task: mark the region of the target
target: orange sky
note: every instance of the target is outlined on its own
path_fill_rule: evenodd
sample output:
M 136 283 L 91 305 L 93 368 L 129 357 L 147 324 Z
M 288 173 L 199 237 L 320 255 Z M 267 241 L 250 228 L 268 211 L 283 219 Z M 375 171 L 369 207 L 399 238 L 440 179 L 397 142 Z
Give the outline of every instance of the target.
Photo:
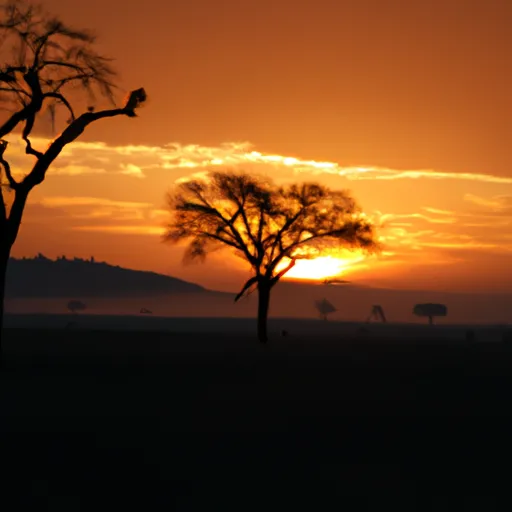
M 386 224 L 380 234 L 387 249 L 381 257 L 357 264 L 347 275 L 356 282 L 406 288 L 512 291 L 512 273 L 507 272 L 512 251 L 512 153 L 507 144 L 512 134 L 512 75 L 510 59 L 512 48 L 512 3 L 507 0 L 354 1 L 332 0 L 177 0 L 170 2 L 147 0 L 143 4 L 114 0 L 80 2 L 45 0 L 44 6 L 78 27 L 93 28 L 100 37 L 99 49 L 115 58 L 124 90 L 145 86 L 151 99 L 137 119 L 114 119 L 95 125 L 57 161 L 44 184 L 33 192 L 13 255 L 33 254 L 91 256 L 121 265 L 178 275 L 214 288 L 237 289 L 246 271 L 224 255 L 216 255 L 205 265 L 181 266 L 181 250 L 161 244 L 159 235 L 167 189 L 178 179 L 222 164 L 271 175 L 276 180 L 314 179 L 333 187 L 351 189 L 369 215 Z M 20 173 L 30 162 L 11 141 L 8 157 Z M 44 148 L 46 139 L 33 141 Z

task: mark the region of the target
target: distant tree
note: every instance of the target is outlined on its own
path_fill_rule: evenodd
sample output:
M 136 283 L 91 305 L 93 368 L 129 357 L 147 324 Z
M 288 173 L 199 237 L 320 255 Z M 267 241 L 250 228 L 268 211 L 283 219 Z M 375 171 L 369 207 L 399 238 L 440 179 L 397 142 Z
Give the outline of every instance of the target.
M 70 300 L 67 305 L 67 309 L 72 313 L 74 314 L 80 312 L 78 311 L 83 311 L 87 309 L 87 308 L 86 304 L 79 300 Z
M 447 316 L 448 311 L 446 306 L 442 304 L 428 303 L 423 304 L 416 304 L 413 309 L 413 314 L 417 316 L 423 317 L 427 317 L 429 320 L 429 324 L 433 326 L 433 319 L 436 317 L 443 317 Z
M 370 250 L 376 248 L 373 227 L 365 218 L 351 196 L 345 191 L 335 191 L 314 183 L 293 184 L 279 187 L 266 180 L 241 173 L 217 172 L 212 174 L 205 180 L 193 180 L 181 183 L 169 195 L 169 206 L 173 218 L 164 238 L 171 243 L 190 242 L 184 256 L 186 260 L 203 259 L 213 250 L 224 247 L 230 248 L 239 256 L 247 261 L 252 269 L 253 275 L 243 286 L 235 301 L 256 287 L 258 292 L 258 313 L 257 326 L 258 338 L 263 343 L 267 342 L 267 320 L 271 290 L 282 277 L 294 266 L 297 259 L 306 259 L 316 256 L 327 249 L 340 246 Z
M 45 13 L 40 6 L 26 3 L 22 0 L 13 0 L 0 7 L 0 39 L 3 51 L 10 53 L 10 59 L 0 65 L 0 97 L 9 113 L 0 128 L 0 329 L 1 336 L 6 271 L 11 249 L 17 237 L 27 198 L 32 189 L 44 181 L 48 169 L 66 146 L 74 142 L 90 124 L 101 119 L 119 116 L 136 117 L 135 111 L 146 99 L 145 91 L 141 89 L 132 91 L 122 107 L 95 111 L 93 102 L 99 95 L 107 98 L 114 106 L 115 73 L 110 64 L 110 60 L 98 54 L 94 49 L 95 37 L 88 32 L 71 28 L 60 20 Z M 67 110 L 69 117 L 66 128 L 44 149 L 40 150 L 33 147 L 30 138 L 35 123 L 47 110 L 51 116 L 51 122 L 55 124 L 55 112 L 59 107 Z M 21 180 L 16 180 L 7 159 L 7 142 L 4 137 L 18 130 L 27 154 L 34 158 L 34 164 Z M 77 115 L 73 106 L 85 102 L 89 102 L 89 107 L 83 106 L 84 111 Z

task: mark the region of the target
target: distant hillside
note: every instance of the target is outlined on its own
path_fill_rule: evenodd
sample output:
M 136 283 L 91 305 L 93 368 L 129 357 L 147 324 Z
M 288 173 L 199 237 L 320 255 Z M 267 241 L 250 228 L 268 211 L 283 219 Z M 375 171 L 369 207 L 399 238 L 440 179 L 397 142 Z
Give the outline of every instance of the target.
M 179 293 L 207 293 L 210 292 L 201 286 L 186 281 L 152 272 L 131 270 L 101 262 L 96 262 L 92 260 L 59 258 L 52 261 L 41 254 L 32 259 L 10 259 L 7 275 L 6 296 L 12 298 L 72 297 L 76 296 L 91 297 L 118 297 L 154 295 Z

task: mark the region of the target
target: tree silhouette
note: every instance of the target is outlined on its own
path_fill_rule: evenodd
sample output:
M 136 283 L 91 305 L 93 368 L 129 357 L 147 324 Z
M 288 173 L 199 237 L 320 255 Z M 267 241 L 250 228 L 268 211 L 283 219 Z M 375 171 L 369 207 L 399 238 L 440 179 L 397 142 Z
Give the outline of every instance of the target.
M 11 249 L 17 237 L 27 198 L 32 189 L 44 181 L 47 170 L 67 145 L 73 143 L 92 122 L 118 116 L 136 117 L 135 111 L 146 99 L 144 88 L 131 91 L 122 107 L 116 108 L 114 104 L 115 73 L 110 64 L 110 60 L 98 54 L 94 49 L 95 36 L 86 31 L 72 29 L 60 20 L 45 13 L 41 7 L 19 0 L 13 0 L 0 8 L 0 40 L 4 50 L 10 42 L 12 46 L 10 61 L 0 67 L 0 99 L 6 104 L 9 115 L 0 127 L 0 174 L 1 180 L 0 195 L 0 337 L 2 326 L 6 271 Z M 63 108 L 69 113 L 69 119 L 66 127 L 43 151 L 33 147 L 30 138 L 35 123 L 44 113 L 47 108 L 54 126 L 56 109 Z M 16 180 L 7 159 L 7 142 L 4 137 L 21 128 L 20 136 L 24 143 L 26 153 L 34 158 L 34 164 L 22 180 Z M 112 101 L 112 108 L 96 111 L 93 103 L 98 95 Z M 76 114 L 73 106 L 84 102 L 84 98 L 89 104 L 80 115 Z M 13 196 L 7 201 L 8 192 L 13 192 Z
M 67 304 L 67 308 L 70 312 L 74 314 L 80 312 L 78 311 L 83 311 L 87 309 L 87 308 L 86 304 L 79 300 L 70 300 Z
M 258 339 L 265 344 L 267 340 L 267 319 L 271 290 L 282 277 L 294 266 L 297 259 L 311 258 L 330 248 L 345 246 L 370 250 L 376 248 L 373 227 L 366 219 L 348 192 L 331 190 L 315 183 L 292 184 L 278 187 L 267 180 L 242 173 L 214 172 L 205 180 L 192 180 L 181 183 L 169 195 L 169 207 L 173 215 L 164 238 L 171 243 L 189 241 L 184 260 L 204 259 L 211 251 L 227 246 L 251 265 L 253 275 L 243 286 L 235 301 L 255 287 L 258 291 L 258 316 L 257 325 Z

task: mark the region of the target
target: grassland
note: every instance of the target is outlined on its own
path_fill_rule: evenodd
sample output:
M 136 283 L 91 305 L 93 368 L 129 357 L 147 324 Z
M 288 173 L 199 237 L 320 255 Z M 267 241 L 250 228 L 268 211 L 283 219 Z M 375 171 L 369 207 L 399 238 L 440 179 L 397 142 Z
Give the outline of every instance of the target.
M 260 346 L 251 335 L 100 330 L 7 329 L 4 338 L 4 356 L 0 379 L 0 462 L 3 472 L 1 488 L 5 510 L 121 510 L 128 506 L 143 510 L 384 510 L 497 510 L 508 498 L 511 450 L 512 345 L 507 342 L 481 343 L 435 339 L 397 341 L 356 337 L 318 339 L 311 335 L 275 337 L 268 346 Z

